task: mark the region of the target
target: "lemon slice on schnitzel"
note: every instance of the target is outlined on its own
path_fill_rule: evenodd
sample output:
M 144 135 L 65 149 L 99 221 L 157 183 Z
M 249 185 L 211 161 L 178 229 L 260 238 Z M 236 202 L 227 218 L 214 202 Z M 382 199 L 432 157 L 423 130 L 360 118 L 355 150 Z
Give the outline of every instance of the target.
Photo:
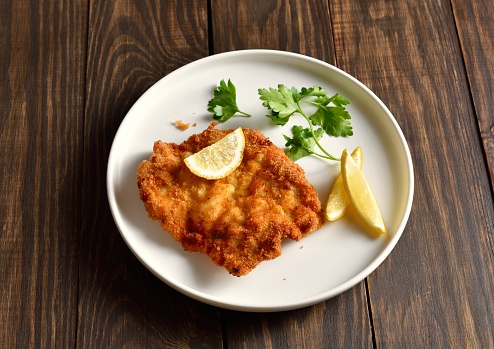
M 242 160 L 245 146 L 245 139 L 243 131 L 240 127 L 235 130 L 213 144 L 184 159 L 186 166 L 197 176 L 208 179 L 218 179 L 226 177 L 234 171 L 240 164 Z

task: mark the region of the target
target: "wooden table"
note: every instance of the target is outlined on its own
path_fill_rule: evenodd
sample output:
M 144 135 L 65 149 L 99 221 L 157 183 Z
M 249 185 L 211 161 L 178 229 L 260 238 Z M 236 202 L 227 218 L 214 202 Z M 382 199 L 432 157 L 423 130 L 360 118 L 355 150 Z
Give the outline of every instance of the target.
M 111 0 L 107 1 L 69 0 L 4 0 L 0 2 L 0 250 L 0 348 L 156 348 L 163 347 L 252 348 L 494 348 L 494 217 L 493 198 L 494 176 L 494 5 L 488 0 L 415 1 L 221 0 Z M 248 313 L 219 309 L 191 299 L 163 284 L 135 258 L 119 234 L 109 210 L 105 185 L 108 154 L 117 128 L 131 106 L 156 81 L 185 64 L 215 53 L 251 48 L 266 48 L 302 53 L 333 64 L 360 80 L 378 95 L 395 116 L 408 141 L 415 168 L 415 198 L 410 218 L 400 242 L 381 266 L 360 284 L 339 296 L 307 308 L 279 313 Z

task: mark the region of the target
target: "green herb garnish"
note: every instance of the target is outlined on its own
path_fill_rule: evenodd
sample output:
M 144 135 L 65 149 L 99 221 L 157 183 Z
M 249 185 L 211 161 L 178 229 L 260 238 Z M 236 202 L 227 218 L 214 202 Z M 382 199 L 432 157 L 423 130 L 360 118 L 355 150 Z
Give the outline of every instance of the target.
M 308 127 L 292 126 L 292 137 L 283 135 L 286 141 L 286 147 L 285 154 L 294 161 L 309 155 L 315 155 L 322 158 L 333 160 L 339 160 L 324 149 L 319 141 L 324 134 L 337 137 L 346 137 L 354 135 L 350 121 L 351 117 L 345 107 L 350 102 L 337 93 L 330 97 L 324 88 L 317 86 L 308 88 L 302 87 L 299 91 L 296 87 L 289 88 L 280 83 L 277 89 L 273 88 L 266 89 L 262 88 L 258 90 L 259 95 L 263 105 L 270 110 L 271 114 L 267 115 L 275 124 L 283 126 L 288 122 L 291 116 L 298 113 L 305 118 L 308 123 Z M 208 102 L 208 111 L 214 113 L 213 118 L 220 122 L 225 122 L 234 115 L 249 116 L 251 115 L 239 110 L 236 100 L 236 89 L 231 80 L 225 81 L 221 80 L 220 85 L 214 90 L 212 99 Z M 312 115 L 307 114 L 302 105 L 316 107 L 316 111 Z
M 236 89 L 234 85 L 229 79 L 227 84 L 224 80 L 221 80 L 220 85 L 215 89 L 213 93 L 213 97 L 208 103 L 208 111 L 214 114 L 213 118 L 221 122 L 225 122 L 234 115 L 238 113 L 243 115 L 249 117 L 250 115 L 244 112 L 240 111 L 237 105 L 236 98 Z
M 258 90 L 259 94 L 264 106 L 271 110 L 270 118 L 278 125 L 285 125 L 291 116 L 297 113 L 303 116 L 309 124 L 309 128 L 304 128 L 300 126 L 292 126 L 293 137 L 284 136 L 288 148 L 285 153 L 294 161 L 308 155 L 315 155 L 324 158 L 334 160 L 340 160 L 325 150 L 319 142 L 324 133 L 337 137 L 345 137 L 353 135 L 353 131 L 350 122 L 350 115 L 345 107 L 350 102 L 338 94 L 329 97 L 325 89 L 317 86 L 309 88 L 303 87 L 300 91 L 293 87 L 290 89 L 283 84 L 279 84 L 277 89 L 272 88 L 266 89 L 263 88 Z M 302 102 L 314 106 L 318 109 L 311 115 L 307 115 L 302 106 Z M 317 146 L 322 153 L 318 152 L 313 149 Z

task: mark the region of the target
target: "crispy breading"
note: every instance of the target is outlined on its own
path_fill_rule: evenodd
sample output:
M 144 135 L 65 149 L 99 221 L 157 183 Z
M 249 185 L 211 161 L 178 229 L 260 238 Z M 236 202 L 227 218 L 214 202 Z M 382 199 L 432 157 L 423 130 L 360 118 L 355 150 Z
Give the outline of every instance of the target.
M 246 142 L 242 164 L 231 174 L 219 180 L 207 180 L 194 175 L 184 164 L 184 158 L 214 143 L 233 130 L 221 130 L 215 128 L 216 123 L 212 123 L 204 132 L 192 136 L 180 145 L 159 141 L 155 142 L 151 159 L 141 162 L 137 175 L 140 196 L 151 219 L 159 221 L 163 229 L 169 232 L 187 251 L 206 253 L 216 264 L 225 268 L 232 274 L 238 276 L 246 275 L 260 263 L 278 257 L 281 253 L 281 244 L 283 237 L 298 240 L 322 226 L 324 220 L 320 201 L 314 188 L 307 180 L 301 167 L 292 161 L 276 146 L 258 130 L 243 128 Z

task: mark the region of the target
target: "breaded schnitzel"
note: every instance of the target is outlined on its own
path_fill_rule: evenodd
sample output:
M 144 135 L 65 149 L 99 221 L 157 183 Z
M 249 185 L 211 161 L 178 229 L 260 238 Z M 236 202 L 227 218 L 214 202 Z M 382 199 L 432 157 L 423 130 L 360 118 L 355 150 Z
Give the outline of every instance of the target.
M 184 158 L 214 143 L 233 130 L 218 130 L 213 122 L 204 132 L 192 136 L 180 145 L 159 141 L 155 142 L 150 161 L 143 161 L 138 168 L 137 179 L 141 199 L 151 219 L 159 221 L 163 229 L 169 232 L 187 251 L 206 253 L 217 265 L 222 266 L 235 276 L 246 275 L 262 261 L 278 257 L 281 253 L 281 244 L 283 237 L 298 240 L 322 226 L 324 219 L 319 198 L 314 188 L 307 180 L 301 167 L 288 158 L 285 154 L 258 130 L 243 128 L 246 143 L 242 162 L 239 167 L 228 176 L 218 180 L 209 180 L 193 175 L 184 163 Z

